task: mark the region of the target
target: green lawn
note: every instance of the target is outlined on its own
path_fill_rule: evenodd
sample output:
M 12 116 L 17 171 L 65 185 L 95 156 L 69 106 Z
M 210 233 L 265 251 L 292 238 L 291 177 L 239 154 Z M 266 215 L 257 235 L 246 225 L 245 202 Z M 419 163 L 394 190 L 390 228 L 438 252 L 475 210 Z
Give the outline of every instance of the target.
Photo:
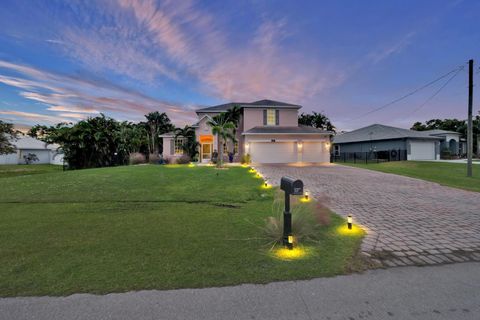
M 466 164 L 438 162 L 412 161 L 400 161 L 398 162 L 386 162 L 377 164 L 373 163 L 366 164 L 340 163 L 339 164 L 352 166 L 389 173 L 397 174 L 430 181 L 448 186 L 473 191 L 480 192 L 480 165 L 474 164 L 473 167 L 473 177 L 466 177 Z
M 0 198 L 0 296 L 65 295 L 81 292 L 102 293 L 147 289 L 167 289 L 233 285 L 243 283 L 265 283 L 279 280 L 302 279 L 346 273 L 356 261 L 353 257 L 361 242 L 361 235 L 351 236 L 340 235 L 335 230 L 345 222 L 334 214 L 331 225 L 321 230 L 321 241 L 317 244 L 308 244 L 309 255 L 302 259 L 286 261 L 273 257 L 261 230 L 267 217 L 271 215 L 274 190 L 260 188 L 261 181 L 241 167 L 220 170 L 210 167 L 200 167 L 144 165 L 26 175 L 2 178 Z
M 59 165 L 41 164 L 35 165 L 0 165 L 0 178 L 18 176 L 23 175 L 27 175 L 47 173 L 51 172 L 62 171 L 63 167 Z

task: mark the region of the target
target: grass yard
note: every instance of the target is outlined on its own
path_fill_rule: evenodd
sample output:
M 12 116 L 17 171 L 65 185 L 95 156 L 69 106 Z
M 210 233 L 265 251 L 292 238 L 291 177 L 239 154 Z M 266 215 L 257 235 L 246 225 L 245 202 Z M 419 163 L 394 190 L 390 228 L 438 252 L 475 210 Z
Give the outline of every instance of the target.
M 0 178 L 17 176 L 24 175 L 40 174 L 45 173 L 53 172 L 62 171 L 63 167 L 58 165 L 42 164 L 38 164 L 34 165 L 0 165 Z
M 63 295 L 82 292 L 103 293 L 148 289 L 169 289 L 233 285 L 243 283 L 264 283 L 280 280 L 305 279 L 346 273 L 358 261 L 354 258 L 363 234 L 341 235 L 336 231 L 345 221 L 333 214 L 331 224 L 322 228 L 319 243 L 309 244 L 307 257 L 296 260 L 283 260 L 272 256 L 261 229 L 272 212 L 274 189 L 262 189 L 261 182 L 244 168 L 239 167 L 222 170 L 206 167 L 143 165 L 14 176 L 0 179 L 0 296 Z
M 480 165 L 473 165 L 473 177 L 466 177 L 466 164 L 438 162 L 412 161 L 400 161 L 398 162 L 390 162 L 365 164 L 341 163 L 338 164 L 346 165 L 400 175 L 421 179 L 438 183 L 442 185 L 473 191 L 480 192 Z

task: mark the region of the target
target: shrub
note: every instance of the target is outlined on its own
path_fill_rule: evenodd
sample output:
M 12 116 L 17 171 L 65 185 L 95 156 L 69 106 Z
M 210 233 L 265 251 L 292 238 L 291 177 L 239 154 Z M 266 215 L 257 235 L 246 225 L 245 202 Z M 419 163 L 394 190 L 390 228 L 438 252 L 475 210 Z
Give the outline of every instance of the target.
M 328 221 L 321 221 L 317 218 L 320 211 L 323 220 L 326 210 L 325 212 L 326 207 L 318 208 L 315 202 L 309 202 L 305 203 L 296 201 L 296 198 L 291 198 L 292 222 L 292 228 L 295 239 L 296 242 L 315 241 L 319 239 L 320 234 L 319 230 L 320 226 L 328 222 L 329 224 L 330 212 L 328 209 Z M 272 212 L 274 216 L 268 217 L 264 229 L 265 236 L 269 239 L 271 243 L 281 243 L 283 239 L 283 221 L 284 199 L 283 192 L 279 191 L 275 196 L 274 202 L 272 208 Z
M 150 155 L 149 153 L 149 157 L 148 162 L 151 164 L 158 164 L 160 160 L 160 156 L 157 154 L 151 153 Z
M 251 162 L 251 158 L 250 154 L 247 153 L 247 154 L 242 155 L 241 159 L 241 163 L 244 164 L 250 164 Z
M 31 164 L 32 162 L 39 161 L 39 160 L 36 154 L 31 153 L 27 153 L 29 154 L 23 156 L 25 163 L 26 164 Z
M 129 163 L 130 165 L 134 165 L 139 164 L 146 163 L 146 158 L 144 154 L 140 153 L 131 153 L 129 156 Z
M 177 159 L 176 162 L 178 164 L 189 164 L 191 160 L 191 158 L 187 155 L 183 155 Z

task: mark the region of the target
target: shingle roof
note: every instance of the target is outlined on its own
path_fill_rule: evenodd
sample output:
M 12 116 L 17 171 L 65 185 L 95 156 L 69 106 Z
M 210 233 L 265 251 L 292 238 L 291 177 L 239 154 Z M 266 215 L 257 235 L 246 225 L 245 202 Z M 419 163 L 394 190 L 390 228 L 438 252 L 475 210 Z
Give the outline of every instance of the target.
M 417 131 L 399 128 L 378 124 L 374 124 L 369 126 L 339 135 L 335 136 L 333 140 L 334 143 L 347 143 L 367 141 L 383 140 L 398 139 L 410 138 L 417 139 L 428 139 L 437 140 L 441 138 L 437 137 L 431 136 L 429 134 L 421 131 Z
M 11 139 L 11 143 L 18 149 L 22 150 L 23 149 L 45 150 L 55 150 L 60 146 L 56 144 L 48 144 L 40 140 L 33 138 L 29 136 L 20 136 L 16 139 L 17 140 Z
M 305 126 L 258 126 L 254 127 L 243 133 L 243 135 L 260 134 L 332 134 L 332 132 L 319 129 L 313 127 Z
M 269 107 L 290 108 L 294 108 L 298 109 L 302 106 L 293 104 L 278 101 L 270 100 L 261 100 L 249 103 L 241 102 L 232 102 L 228 103 L 200 109 L 196 110 L 197 113 L 206 112 L 225 112 L 235 106 L 242 108 L 246 107 L 249 108 Z

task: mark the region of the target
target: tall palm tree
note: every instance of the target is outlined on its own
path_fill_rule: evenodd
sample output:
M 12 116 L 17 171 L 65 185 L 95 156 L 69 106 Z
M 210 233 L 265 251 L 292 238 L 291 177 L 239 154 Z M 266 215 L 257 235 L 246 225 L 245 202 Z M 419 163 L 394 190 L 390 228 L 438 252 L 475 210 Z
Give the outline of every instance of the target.
M 234 142 L 236 141 L 235 136 L 235 127 L 236 129 L 235 123 L 230 120 L 225 113 L 220 113 L 212 118 L 212 119 L 207 121 L 207 125 L 209 125 L 212 129 L 212 133 L 217 135 L 219 142 L 219 148 L 218 152 L 219 156 L 217 162 L 217 167 L 223 167 L 223 144 L 227 142 L 229 139 Z
M 230 121 L 234 123 L 237 128 L 240 120 L 242 114 L 241 109 L 239 106 L 234 106 L 225 112 L 226 116 Z
M 159 139 L 159 135 L 168 132 L 173 131 L 175 127 L 171 123 L 166 113 L 160 113 L 157 111 L 151 112 L 145 116 L 147 120 L 147 123 L 149 131 L 149 138 L 150 142 L 149 144 L 150 152 L 158 155 L 160 142 Z

